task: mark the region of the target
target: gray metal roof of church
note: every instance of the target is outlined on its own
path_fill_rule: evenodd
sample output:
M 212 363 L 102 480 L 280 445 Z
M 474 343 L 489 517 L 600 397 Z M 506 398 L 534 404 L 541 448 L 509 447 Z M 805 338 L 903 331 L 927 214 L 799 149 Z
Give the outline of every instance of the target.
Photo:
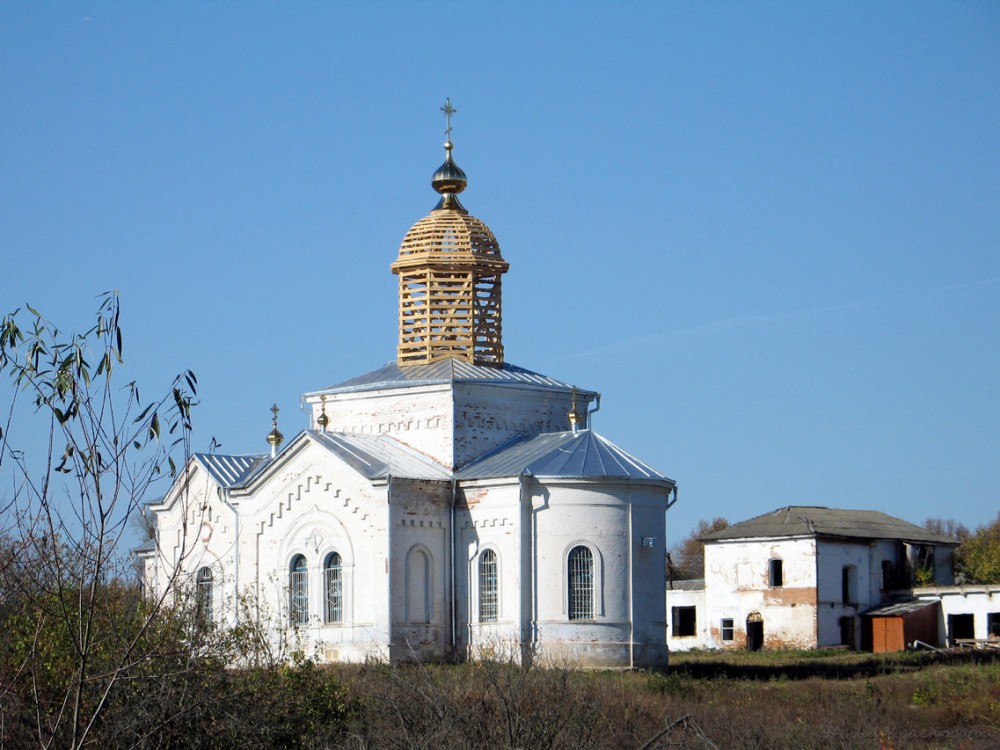
M 913 542 L 940 544 L 956 544 L 954 540 L 931 532 L 921 527 L 878 511 L 840 509 L 812 506 L 788 506 L 730 526 L 701 538 L 706 541 L 713 541 L 765 537 L 826 536 L 871 539 L 895 539 Z
M 192 455 L 217 482 L 225 488 L 229 488 L 239 484 L 252 474 L 254 470 L 269 458 L 267 454 L 237 455 L 225 455 L 209 453 L 196 453 Z
M 415 479 L 450 480 L 452 475 L 449 469 L 388 435 L 362 435 L 306 430 L 308 435 L 343 460 L 368 479 L 384 478 L 391 476 Z
M 573 386 L 555 379 L 506 362 L 501 368 L 472 364 L 464 360 L 450 357 L 434 363 L 401 367 L 395 362 L 390 362 L 382 368 L 305 395 L 319 395 L 325 393 L 367 391 L 390 387 L 397 387 L 455 382 L 502 383 L 569 391 Z M 579 389 L 580 396 L 587 397 L 596 395 L 591 391 Z
M 590 479 L 627 479 L 659 481 L 674 485 L 673 481 L 591 430 L 581 430 L 575 434 L 571 432 L 549 433 L 518 438 L 493 452 L 467 465 L 455 473 L 458 480 L 469 480 L 518 476 L 524 474 L 539 477 Z

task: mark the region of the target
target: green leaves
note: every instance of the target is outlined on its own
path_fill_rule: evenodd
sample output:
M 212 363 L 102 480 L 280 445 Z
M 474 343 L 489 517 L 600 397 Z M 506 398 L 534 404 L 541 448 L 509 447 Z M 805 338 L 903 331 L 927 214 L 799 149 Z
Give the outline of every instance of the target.
M 957 567 L 972 583 L 989 584 L 1000 584 L 1000 515 L 990 524 L 981 526 L 959 546 L 957 553 Z

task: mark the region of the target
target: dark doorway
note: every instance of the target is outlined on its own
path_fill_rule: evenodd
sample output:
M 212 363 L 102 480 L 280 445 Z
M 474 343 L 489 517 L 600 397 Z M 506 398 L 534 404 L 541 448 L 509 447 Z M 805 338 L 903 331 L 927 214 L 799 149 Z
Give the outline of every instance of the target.
M 974 616 L 971 614 L 954 614 L 948 616 L 948 635 L 952 645 L 954 645 L 956 639 L 974 639 Z
M 747 649 L 751 651 L 758 651 L 762 649 L 764 644 L 764 625 L 762 616 L 759 613 L 755 612 L 749 615 L 746 622 L 747 642 Z
M 855 617 L 850 616 L 839 617 L 840 635 L 840 641 L 841 645 L 847 646 L 852 649 L 856 649 L 855 621 Z

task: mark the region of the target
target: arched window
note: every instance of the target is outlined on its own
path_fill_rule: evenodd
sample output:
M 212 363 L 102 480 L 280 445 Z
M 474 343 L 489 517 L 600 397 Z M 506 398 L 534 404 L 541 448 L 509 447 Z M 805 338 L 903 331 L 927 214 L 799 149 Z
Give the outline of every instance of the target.
M 201 628 L 207 628 L 213 621 L 213 575 L 210 567 L 202 567 L 197 571 L 195 597 L 197 625 Z
M 486 549 L 480 554 L 479 569 L 479 616 L 480 622 L 496 622 L 498 618 L 498 574 L 497 557 L 495 551 L 491 549 Z
M 429 623 L 431 618 L 431 563 L 428 553 L 422 549 L 416 547 L 410 550 L 407 560 L 407 568 L 406 572 L 407 622 L 412 623 Z
M 568 616 L 570 620 L 581 620 L 594 619 L 594 563 L 593 554 L 589 548 L 581 545 L 573 548 L 570 552 L 568 558 Z
M 289 589 L 289 604 L 290 622 L 294 625 L 307 624 L 309 613 L 308 590 L 308 572 L 306 558 L 302 555 L 298 555 L 293 558 L 290 566 Z
M 328 555 L 324 567 L 324 587 L 325 591 L 324 618 L 326 623 L 340 623 L 343 619 L 343 584 L 341 556 L 334 551 Z

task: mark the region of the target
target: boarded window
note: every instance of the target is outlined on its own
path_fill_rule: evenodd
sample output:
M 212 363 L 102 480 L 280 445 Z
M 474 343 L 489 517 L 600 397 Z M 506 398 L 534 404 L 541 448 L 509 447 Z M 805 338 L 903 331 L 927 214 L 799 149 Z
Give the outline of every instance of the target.
M 783 561 L 780 559 L 771 559 L 769 562 L 769 587 L 783 587 Z
M 696 635 L 696 607 L 692 606 L 680 606 L 678 607 L 672 607 L 672 624 L 673 636 L 678 637 L 688 637 Z
M 734 619 L 730 618 L 723 618 L 721 621 L 721 639 L 725 642 L 734 640 Z

